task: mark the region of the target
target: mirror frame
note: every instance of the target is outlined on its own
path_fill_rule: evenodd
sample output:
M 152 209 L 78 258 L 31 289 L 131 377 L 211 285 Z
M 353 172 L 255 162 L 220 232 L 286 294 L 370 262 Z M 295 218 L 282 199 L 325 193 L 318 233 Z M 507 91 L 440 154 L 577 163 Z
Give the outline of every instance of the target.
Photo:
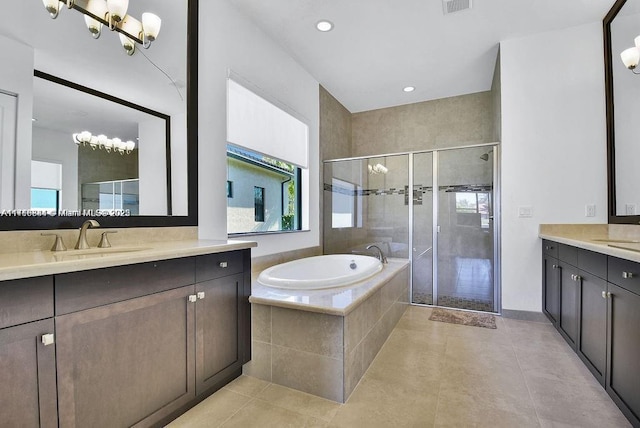
M 613 78 L 613 58 L 611 34 L 611 24 L 627 1 L 628 0 L 617 0 L 605 17 L 603 21 L 605 77 L 606 130 L 607 146 L 607 167 L 608 211 L 608 223 L 613 224 L 638 224 L 640 221 L 640 215 L 620 216 L 616 214 L 616 193 L 615 140 L 615 128 Z
M 159 227 L 197 226 L 198 222 L 198 32 L 198 0 L 187 0 L 187 104 L 187 181 L 188 213 L 184 216 L 161 216 L 99 217 L 99 221 L 102 228 Z M 0 231 L 19 230 L 39 230 L 79 228 L 83 222 L 93 217 L 84 216 L 62 217 L 53 216 L 45 217 L 3 216 L 0 220 Z

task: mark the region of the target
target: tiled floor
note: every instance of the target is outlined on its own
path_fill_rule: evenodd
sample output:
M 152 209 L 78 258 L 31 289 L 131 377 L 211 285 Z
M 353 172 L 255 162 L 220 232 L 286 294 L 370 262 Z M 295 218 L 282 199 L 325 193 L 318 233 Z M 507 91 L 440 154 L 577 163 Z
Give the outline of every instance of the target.
M 496 330 L 441 323 L 427 320 L 432 309 L 412 306 L 406 312 L 346 404 L 336 403 L 246 376 L 239 378 L 172 423 L 169 427 L 350 427 L 504 427 L 626 427 L 630 425 L 578 358 L 549 323 L 537 323 L 498 318 Z

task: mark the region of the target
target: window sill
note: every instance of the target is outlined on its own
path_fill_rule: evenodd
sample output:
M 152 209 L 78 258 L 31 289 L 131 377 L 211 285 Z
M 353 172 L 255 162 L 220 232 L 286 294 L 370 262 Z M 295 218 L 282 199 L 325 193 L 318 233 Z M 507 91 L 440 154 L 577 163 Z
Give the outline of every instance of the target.
M 304 230 L 296 230 L 274 231 L 251 232 L 237 233 L 229 233 L 228 238 L 232 239 L 234 238 L 252 236 L 260 236 L 275 235 L 288 234 L 299 233 L 310 232 L 309 228 Z

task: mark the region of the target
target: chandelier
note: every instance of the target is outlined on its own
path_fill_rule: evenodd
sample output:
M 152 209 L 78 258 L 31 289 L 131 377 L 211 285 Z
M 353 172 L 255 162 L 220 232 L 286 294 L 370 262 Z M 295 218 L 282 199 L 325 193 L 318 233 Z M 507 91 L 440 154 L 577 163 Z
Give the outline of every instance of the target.
M 60 12 L 63 4 L 69 9 L 74 9 L 84 14 L 85 22 L 90 32 L 95 39 L 100 37 L 102 26 L 106 25 L 110 30 L 118 32 L 121 44 L 128 55 L 134 55 L 137 42 L 146 50 L 157 37 L 161 26 L 161 20 L 157 15 L 148 12 L 142 13 L 141 22 L 127 14 L 129 0 L 42 0 L 52 19 L 56 19 Z
M 635 74 L 640 74 L 640 73 L 635 70 L 637 66 L 640 61 L 640 35 L 634 39 L 635 47 L 628 48 L 621 53 L 621 58 L 625 66 Z
M 120 138 L 109 138 L 103 134 L 96 136 L 92 135 L 89 131 L 84 131 L 82 132 L 73 134 L 73 140 L 77 146 L 89 146 L 94 150 L 98 149 L 102 150 L 103 148 L 108 154 L 112 151 L 115 153 L 119 153 L 122 155 L 131 153 L 135 148 L 135 143 L 132 141 L 123 142 Z

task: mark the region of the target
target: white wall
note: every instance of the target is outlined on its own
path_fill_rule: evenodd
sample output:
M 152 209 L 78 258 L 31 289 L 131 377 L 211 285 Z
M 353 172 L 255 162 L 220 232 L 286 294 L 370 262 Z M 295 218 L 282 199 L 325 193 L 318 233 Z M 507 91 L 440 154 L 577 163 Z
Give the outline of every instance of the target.
M 62 188 L 60 194 L 60 208 L 68 210 L 79 210 L 78 185 L 78 146 L 74 144 L 68 133 L 33 126 L 33 135 L 32 156 L 33 160 L 57 163 L 62 164 Z
M 33 104 L 33 83 L 34 53 L 32 48 L 7 38 L 0 36 L 0 52 L 3 52 L 3 64 L 0 68 L 0 90 L 17 95 L 17 124 L 15 153 L 7 155 L 15 155 L 16 162 L 15 177 L 15 186 L 18 190 L 15 194 L 15 207 L 23 209 L 30 207 L 31 159 L 32 120 Z M 10 65 L 7 64 L 6 58 L 10 58 Z
M 592 24 L 501 42 L 502 122 L 502 303 L 503 309 L 541 311 L 541 240 L 537 237 L 540 223 L 607 223 L 607 212 L 606 142 L 602 24 L 598 22 Z M 521 205 L 533 207 L 533 218 L 518 218 L 518 209 Z M 585 204 L 596 204 L 596 217 L 585 218 Z
M 260 88 L 261 92 L 296 112 L 298 117 L 303 118 L 310 130 L 309 141 L 309 196 L 306 205 L 309 212 L 309 232 L 250 237 L 260 245 L 252 251 L 253 257 L 319 245 L 319 184 L 318 180 L 319 156 L 319 87 L 318 82 L 280 47 L 226 1 L 200 2 L 199 71 L 199 237 L 203 239 L 227 239 L 226 220 L 226 102 L 226 78 L 230 70 Z

